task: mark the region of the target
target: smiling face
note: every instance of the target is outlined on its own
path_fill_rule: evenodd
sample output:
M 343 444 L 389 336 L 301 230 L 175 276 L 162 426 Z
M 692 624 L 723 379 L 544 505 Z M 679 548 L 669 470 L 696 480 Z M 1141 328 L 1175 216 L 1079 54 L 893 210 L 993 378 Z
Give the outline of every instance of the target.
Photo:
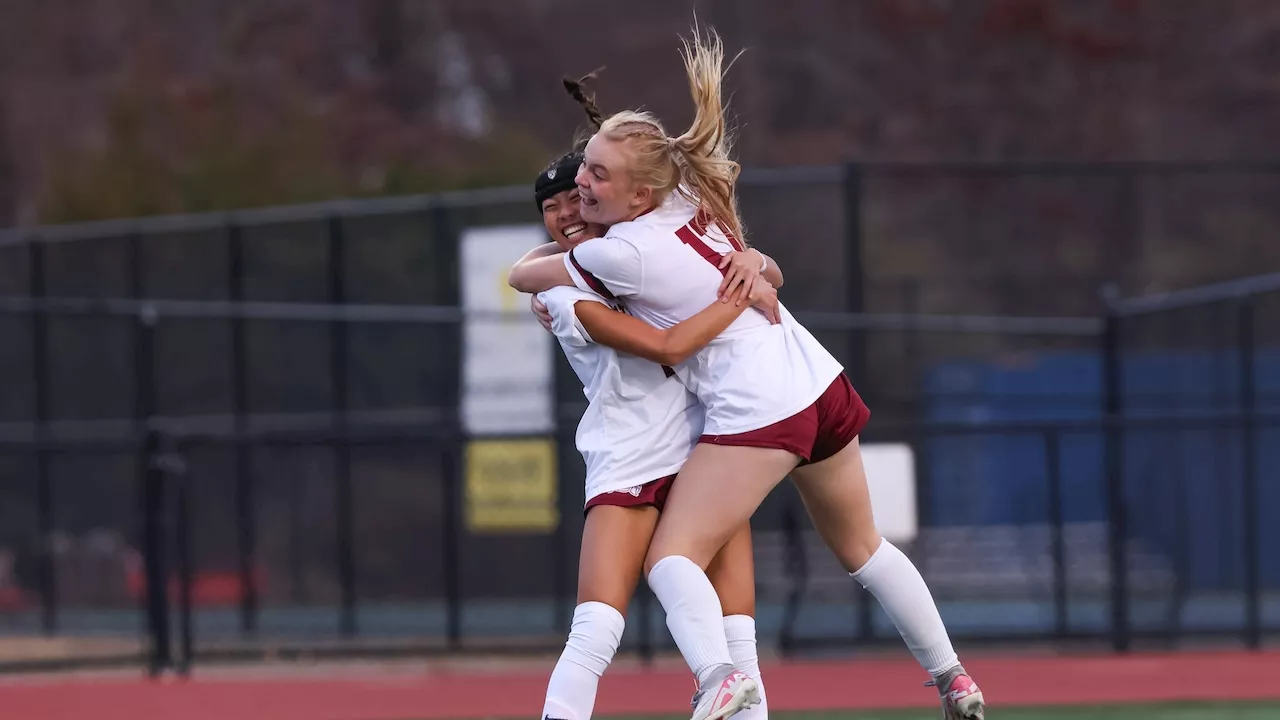
M 581 206 L 578 188 L 573 188 L 560 192 L 544 200 L 542 204 L 542 214 L 545 228 L 551 239 L 567 251 L 588 239 L 603 236 L 606 228 L 584 221 L 580 212 Z
M 581 216 L 584 220 L 606 226 L 636 218 L 656 205 L 654 189 L 647 185 L 635 182 L 631 170 L 633 159 L 625 141 L 613 140 L 599 133 L 588 142 L 584 154 L 584 160 L 575 179 L 582 198 Z

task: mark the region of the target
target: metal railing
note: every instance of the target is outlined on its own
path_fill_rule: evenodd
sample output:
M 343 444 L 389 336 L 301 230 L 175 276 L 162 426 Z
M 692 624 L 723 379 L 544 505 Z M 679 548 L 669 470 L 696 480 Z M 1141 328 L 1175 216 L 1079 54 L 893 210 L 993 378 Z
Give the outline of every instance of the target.
M 1220 421 L 1239 433 L 1241 465 L 1240 509 L 1244 576 L 1244 640 L 1248 647 L 1256 649 L 1262 645 L 1263 631 L 1260 573 L 1259 513 L 1260 505 L 1259 431 L 1273 424 L 1275 417 L 1259 404 L 1258 361 L 1258 313 L 1261 302 L 1280 299 L 1280 273 L 1131 299 L 1121 299 L 1113 289 L 1105 291 L 1108 309 L 1104 319 L 1103 348 L 1105 414 L 1111 425 L 1106 436 L 1110 544 L 1120 546 L 1127 536 L 1128 503 L 1124 495 L 1125 453 L 1124 430 L 1128 413 L 1125 382 L 1126 336 L 1144 322 L 1190 310 L 1210 308 L 1223 313 L 1226 325 L 1234 325 L 1233 337 L 1216 343 L 1227 362 L 1234 367 L 1234 412 Z M 1131 634 L 1125 563 L 1113 554 L 1111 572 L 1114 578 L 1112 603 L 1113 645 L 1118 652 L 1129 649 Z M 1161 344 L 1187 344 L 1186 328 L 1179 327 L 1173 335 L 1160 338 Z M 1194 345 L 1203 347 L 1204 341 L 1191 340 Z M 1169 387 L 1169 393 L 1176 394 L 1179 388 Z
M 451 653 L 471 651 L 549 650 L 558 642 L 571 608 L 575 529 L 572 484 L 581 482 L 574 473 L 561 473 L 562 515 L 539 572 L 553 578 L 544 591 L 552 623 L 529 638 L 530 626 L 485 642 L 469 635 L 468 608 L 481 600 L 465 589 L 471 569 L 463 553 L 461 456 L 465 438 L 454 406 L 378 424 L 330 413 L 301 414 L 290 424 L 263 425 L 251 412 L 219 422 L 159 414 L 155 335 L 167 324 L 195 318 L 269 319 L 324 326 L 393 323 L 458 324 L 468 316 L 455 307 L 386 308 L 267 303 L 213 303 L 99 299 L 19 298 L 0 301 L 0 312 L 30 317 L 34 328 L 63 316 L 122 317 L 132 326 L 135 416 L 108 432 L 57 433 L 49 422 L 0 434 L 4 453 L 26 453 L 33 457 L 40 539 L 56 536 L 53 460 L 67 454 L 121 453 L 133 456 L 137 470 L 139 543 L 144 572 L 145 661 L 153 671 L 188 668 L 195 658 L 210 660 L 274 656 Z M 1278 414 L 1244 398 L 1259 391 L 1251 370 L 1241 372 L 1241 410 L 1151 416 L 1124 414 L 1124 389 L 1117 381 L 1125 364 L 1124 325 L 1139 315 L 1126 307 L 1157 313 L 1164 305 L 1116 300 L 1103 320 L 1060 318 L 1046 323 L 1037 334 L 1084 337 L 1097 344 L 1107 382 L 1096 400 L 1106 412 L 1094 419 L 1041 422 L 889 422 L 872 424 L 867 441 L 909 441 L 919 465 L 918 505 L 924 538 L 948 532 L 935 495 L 947 487 L 931 475 L 955 462 L 957 450 L 937 443 L 975 437 L 1022 438 L 1040 444 L 1051 567 L 1047 621 L 1030 629 L 976 624 L 956 630 L 958 639 L 1035 641 L 1074 639 L 1109 640 L 1117 651 L 1128 650 L 1134 638 L 1176 639 L 1205 631 L 1175 627 L 1133 629 L 1132 507 L 1125 497 L 1125 453 L 1135 433 L 1239 432 L 1256 457 L 1258 432 L 1280 425 Z M 372 447 L 435 448 L 442 522 L 433 527 L 440 552 L 440 600 L 403 610 L 406 628 L 422 627 L 422 618 L 435 612 L 443 618 L 429 633 L 410 640 L 362 639 L 362 601 L 354 531 L 360 496 L 352 450 Z M 263 600 L 259 595 L 255 533 L 265 521 L 253 500 L 258 494 L 253 453 L 266 448 L 321 448 L 333 454 L 331 566 L 338 590 L 331 603 L 333 623 L 315 639 L 304 634 L 274 639 L 262 626 Z M 804 632 L 804 618 L 840 610 L 811 611 L 810 587 L 820 576 L 806 554 L 813 541 L 784 493 L 778 493 L 773 518 L 760 521 L 758 547 L 773 547 L 795 561 L 775 568 L 788 579 L 781 599 L 762 598 L 761 606 L 781 613 L 773 628 L 780 647 L 789 652 L 832 643 L 893 641 L 871 603 L 843 581 L 848 635 L 831 632 L 830 617 L 818 637 Z M 200 630 L 218 624 L 217 611 L 192 605 L 202 566 L 192 555 L 201 535 L 193 530 L 191 472 L 204 450 L 230 452 L 231 466 L 214 474 L 232 485 L 236 544 L 237 630 L 220 625 L 217 642 L 200 643 Z M 1106 495 L 1106 517 L 1096 518 L 1106 530 L 1107 582 L 1087 592 L 1068 587 L 1068 530 L 1081 520 L 1066 517 L 1062 468 L 1065 446 L 1081 436 L 1102 442 L 1107 472 L 1093 477 L 1096 492 Z M 845 328 L 905 327 L 921 332 L 976 333 L 1036 331 L 1035 321 L 1017 318 L 798 315 L 807 323 Z M 1245 525 L 1246 622 L 1238 632 L 1255 648 L 1267 631 L 1261 620 L 1265 591 L 1257 572 L 1260 546 L 1255 519 Z M 40 627 L 46 636 L 64 634 L 53 554 L 45 551 L 39 558 Z M 634 649 L 647 657 L 666 643 L 655 635 L 654 605 L 642 591 Z M 1090 606 L 1103 602 L 1090 594 L 1106 588 L 1109 624 L 1080 627 L 1070 609 L 1082 591 Z M 1257 457 L 1244 468 L 1245 507 L 1259 507 Z M 1259 286 L 1254 279 L 1210 296 L 1250 308 L 1253 295 L 1240 296 L 1235 288 Z M 75 659 L 80 665 L 142 661 L 143 656 L 127 653 Z M 1247 333 L 1237 350 L 1240 368 L 1252 368 L 1256 344 Z M 972 579 L 942 582 L 941 603 L 959 588 L 983 583 Z M 568 431 L 556 434 L 563 456 L 573 457 L 573 438 Z M 344 363 L 329 357 L 333 383 L 341 386 Z M 582 404 L 568 403 L 557 413 L 571 424 Z M 49 663 L 11 662 L 10 668 L 49 667 Z M 933 550 L 921 545 L 913 553 L 925 563 Z M 1179 294 L 1166 307 L 1185 307 Z M 1018 471 L 1040 476 L 1029 464 Z

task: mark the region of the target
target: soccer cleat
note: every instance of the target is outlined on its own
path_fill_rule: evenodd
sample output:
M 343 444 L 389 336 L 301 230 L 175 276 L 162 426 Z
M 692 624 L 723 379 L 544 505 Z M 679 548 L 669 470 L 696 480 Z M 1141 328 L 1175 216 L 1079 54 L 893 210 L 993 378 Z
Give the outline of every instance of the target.
M 714 692 L 699 690 L 693 697 L 691 704 L 694 710 L 691 720 L 722 720 L 760 702 L 758 684 L 755 680 L 738 670 L 732 670 L 716 687 Z
M 985 704 L 982 692 L 962 666 L 958 665 L 925 684 L 938 687 L 943 713 L 943 720 L 985 720 Z

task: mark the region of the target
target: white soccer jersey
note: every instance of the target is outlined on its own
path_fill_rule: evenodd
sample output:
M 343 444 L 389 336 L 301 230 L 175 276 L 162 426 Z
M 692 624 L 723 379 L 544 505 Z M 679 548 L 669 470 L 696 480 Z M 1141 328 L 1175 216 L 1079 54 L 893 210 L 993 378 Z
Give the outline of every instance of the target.
M 629 313 L 659 328 L 668 328 L 689 318 L 718 300 L 718 288 L 724 277 L 717 267 L 722 255 L 740 246 L 716 227 L 707 228 L 697 215 L 697 208 L 677 192 L 660 207 L 631 221 L 613 225 L 604 237 L 585 241 L 565 255 L 565 265 L 578 288 L 611 298 L 625 299 Z M 837 360 L 783 308 L 781 324 L 772 326 L 761 312 L 748 309 L 711 343 L 675 369 L 676 375 L 701 401 L 705 409 L 705 433 L 713 435 L 735 434 L 759 429 L 799 413 L 816 401 L 843 369 Z
M 570 287 L 557 287 L 537 295 L 552 315 L 552 330 L 583 385 L 589 403 L 576 431 L 576 444 L 586 463 L 586 497 L 588 501 L 602 493 L 626 490 L 677 473 L 688 458 L 703 428 L 702 404 L 674 377 L 670 377 L 660 365 L 595 343 L 577 318 L 575 304 L 581 301 L 597 302 L 612 307 L 601 296 Z

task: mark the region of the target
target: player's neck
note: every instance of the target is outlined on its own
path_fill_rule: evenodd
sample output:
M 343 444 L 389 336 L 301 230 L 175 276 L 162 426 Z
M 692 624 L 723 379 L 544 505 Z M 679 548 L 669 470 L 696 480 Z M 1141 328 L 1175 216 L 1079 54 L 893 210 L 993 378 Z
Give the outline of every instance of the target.
M 622 221 L 632 221 L 657 209 L 656 205 L 643 207 L 634 211 Z

